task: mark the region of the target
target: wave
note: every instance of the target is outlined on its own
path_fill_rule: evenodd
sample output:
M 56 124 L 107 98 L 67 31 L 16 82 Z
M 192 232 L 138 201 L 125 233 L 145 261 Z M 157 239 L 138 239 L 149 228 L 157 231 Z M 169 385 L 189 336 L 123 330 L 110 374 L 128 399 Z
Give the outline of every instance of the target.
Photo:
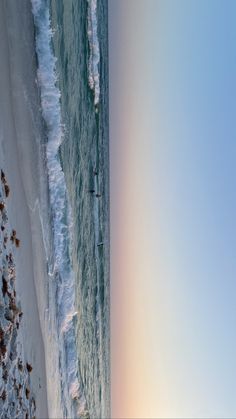
M 62 409 L 68 416 L 73 415 L 76 403 L 76 414 L 82 417 L 87 416 L 86 400 L 83 390 L 82 381 L 79 373 L 76 346 L 75 325 L 75 279 L 71 264 L 69 248 L 70 244 L 70 211 L 64 174 L 60 163 L 59 148 L 63 140 L 63 129 L 61 117 L 60 92 L 57 86 L 57 77 L 55 68 L 56 60 L 52 50 L 52 32 L 48 2 L 44 0 L 31 0 L 36 34 L 35 40 L 38 63 L 37 76 L 40 89 L 42 114 L 47 130 L 46 154 L 51 212 L 53 235 L 54 263 L 52 271 L 53 279 L 56 283 L 55 301 L 57 305 L 56 314 L 58 348 L 57 361 L 54 365 L 60 369 L 58 376 L 62 376 L 61 382 L 51 384 L 60 386 Z
M 88 63 L 88 80 L 90 88 L 94 91 L 94 106 L 98 105 L 99 101 L 100 93 L 100 81 L 99 70 L 100 56 L 98 36 L 97 25 L 97 0 L 87 0 L 88 4 L 87 25 L 87 33 L 89 44 L 90 49 L 90 53 Z

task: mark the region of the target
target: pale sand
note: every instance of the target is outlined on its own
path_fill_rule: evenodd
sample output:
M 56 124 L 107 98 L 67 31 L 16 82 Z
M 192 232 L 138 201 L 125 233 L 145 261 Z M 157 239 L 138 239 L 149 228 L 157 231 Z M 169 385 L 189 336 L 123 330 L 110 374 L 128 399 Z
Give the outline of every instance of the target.
M 37 140 L 36 136 L 40 134 L 40 119 L 35 118 L 35 111 L 39 105 L 35 80 L 35 57 L 31 5 L 29 0 L 0 0 L 0 141 L 0 166 L 5 172 L 10 188 L 10 195 L 8 199 L 8 210 L 10 222 L 17 232 L 17 236 L 21 239 L 20 247 L 16 256 L 17 286 L 17 293 L 20 299 L 23 313 L 22 325 L 25 357 L 32 365 L 31 382 L 36 401 L 36 417 L 41 418 L 47 418 L 48 414 L 46 374 L 44 344 L 44 314 L 47 307 L 46 294 L 46 264 L 40 220 L 37 208 L 37 198 L 40 192 Z M 35 109 L 30 108 L 31 102 L 35 102 Z M 47 197 L 46 190 L 40 193 L 45 193 L 45 200 Z

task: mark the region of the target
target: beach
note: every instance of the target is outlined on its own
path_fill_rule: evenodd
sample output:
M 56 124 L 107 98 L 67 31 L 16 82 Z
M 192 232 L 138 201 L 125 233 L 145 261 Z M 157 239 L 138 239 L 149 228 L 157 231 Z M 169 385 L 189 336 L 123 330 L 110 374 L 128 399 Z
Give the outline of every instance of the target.
M 107 0 L 103 0 L 97 5 L 97 0 L 67 2 L 34 0 L 2 0 L 0 5 L 0 168 L 3 172 L 1 197 L 2 201 L 1 266 L 3 273 L 0 318 L 0 343 L 2 354 L 0 374 L 8 375 L 6 383 L 0 381 L 0 413 L 3 404 L 5 416 L 17 416 L 20 409 L 26 417 L 51 418 L 73 417 L 86 418 L 110 417 L 110 338 L 109 317 L 110 313 L 109 286 L 109 157 L 108 98 Z M 11 189 L 6 197 L 5 182 Z M 14 278 L 11 277 L 12 263 L 14 267 Z M 96 42 L 91 43 L 91 31 Z M 12 386 L 17 393 L 9 392 Z
M 16 1 L 0 1 L 0 75 L 0 168 L 4 171 L 10 191 L 7 203 L 8 218 L 10 226 L 15 229 L 20 240 L 20 245 L 15 253 L 16 285 L 16 295 L 23 314 L 19 331 L 19 338 L 22 343 L 24 359 L 32 365 L 32 371 L 30 375 L 31 391 L 35 398 L 36 410 L 36 417 L 43 418 L 48 418 L 47 388 L 44 337 L 42 333 L 45 311 L 47 307 L 46 294 L 46 272 L 47 267 L 44 249 L 41 222 L 37 205 L 39 195 L 45 193 L 45 206 L 47 201 L 47 191 L 42 188 L 39 183 L 41 169 L 39 162 L 39 139 L 42 134 L 42 124 L 40 120 L 40 113 L 35 111 L 40 105 L 36 79 L 36 61 L 34 43 L 34 28 L 30 2 L 26 0 Z

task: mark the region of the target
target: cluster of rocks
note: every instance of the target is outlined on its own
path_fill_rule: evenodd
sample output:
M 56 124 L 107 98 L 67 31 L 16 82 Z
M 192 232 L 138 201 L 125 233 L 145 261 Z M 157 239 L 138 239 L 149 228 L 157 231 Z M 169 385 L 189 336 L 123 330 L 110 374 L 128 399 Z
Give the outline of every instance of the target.
M 20 304 L 17 299 L 15 284 L 16 280 L 16 269 L 14 259 L 14 249 L 20 246 L 20 241 L 17 237 L 16 231 L 11 229 L 9 224 L 6 203 L 10 190 L 4 173 L 1 170 L 0 195 L 0 279 L 1 277 L 0 286 L 0 418 L 34 418 L 36 409 L 35 399 L 31 391 L 30 378 L 32 367 L 27 361 L 25 363 L 22 344 L 20 337 L 21 332 L 20 325 L 23 314 L 21 310 Z

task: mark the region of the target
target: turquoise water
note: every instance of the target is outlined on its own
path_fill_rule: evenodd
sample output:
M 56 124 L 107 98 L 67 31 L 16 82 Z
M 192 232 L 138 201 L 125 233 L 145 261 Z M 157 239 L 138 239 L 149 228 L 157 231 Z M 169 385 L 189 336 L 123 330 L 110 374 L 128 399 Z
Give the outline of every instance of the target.
M 49 255 L 49 311 L 48 316 L 52 330 L 56 329 L 54 340 L 58 352 L 55 356 L 56 379 L 58 406 L 52 412 L 62 412 L 64 417 L 110 418 L 110 297 L 109 274 L 109 139 L 108 116 L 108 43 L 107 0 L 100 0 L 97 5 L 96 0 L 53 0 L 49 2 L 41 0 L 32 0 L 36 29 L 36 46 L 39 66 L 38 73 L 39 84 L 41 89 L 42 111 L 48 133 L 47 148 L 47 158 L 51 211 L 53 244 L 49 247 L 54 255 Z

